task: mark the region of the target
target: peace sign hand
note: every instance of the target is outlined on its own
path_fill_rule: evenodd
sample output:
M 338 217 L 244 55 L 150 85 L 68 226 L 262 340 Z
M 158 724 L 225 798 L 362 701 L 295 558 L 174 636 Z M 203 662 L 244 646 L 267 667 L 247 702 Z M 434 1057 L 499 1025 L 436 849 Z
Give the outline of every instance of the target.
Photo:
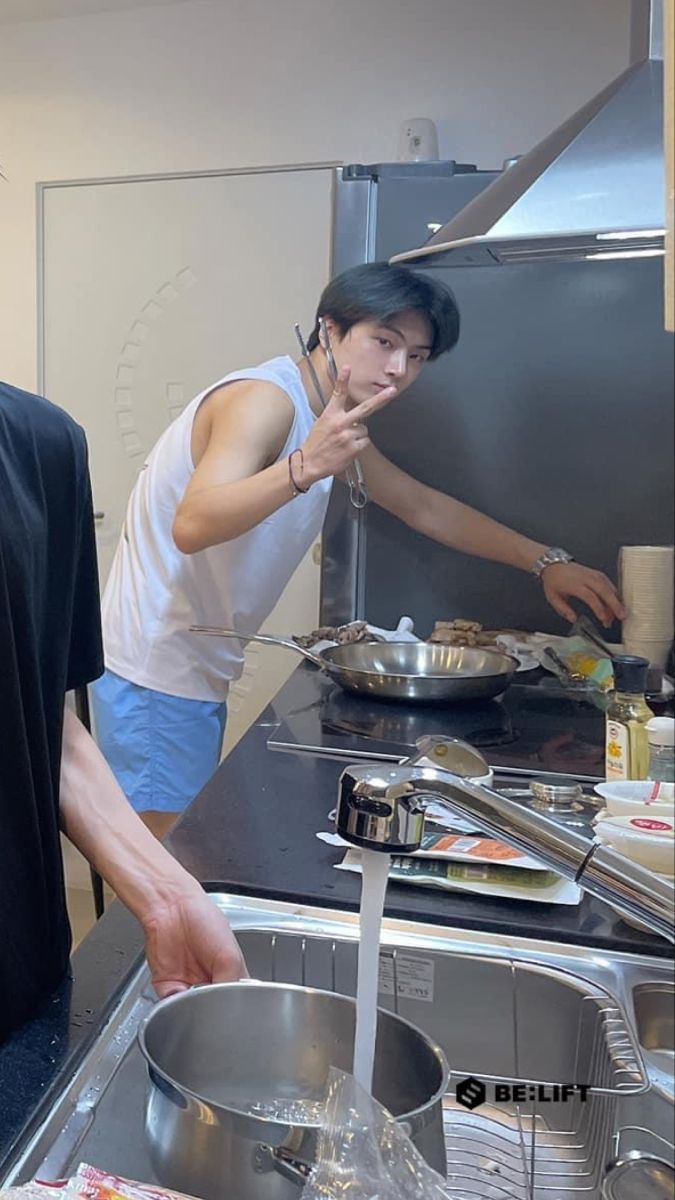
M 328 404 L 314 425 L 303 446 L 304 462 L 303 476 L 308 485 L 320 479 L 341 474 L 370 444 L 366 422 L 370 416 L 390 402 L 396 394 L 396 387 L 388 387 L 351 408 L 347 408 L 349 398 L 348 387 L 350 372 L 349 367 L 343 367 L 340 371 Z

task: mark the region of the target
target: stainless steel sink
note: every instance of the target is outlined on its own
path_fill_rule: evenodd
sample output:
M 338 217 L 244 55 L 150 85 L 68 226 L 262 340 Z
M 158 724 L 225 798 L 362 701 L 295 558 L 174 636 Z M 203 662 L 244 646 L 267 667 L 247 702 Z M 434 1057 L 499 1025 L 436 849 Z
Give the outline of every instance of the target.
M 638 1149 L 672 1161 L 673 1079 L 672 977 L 668 965 L 652 959 L 452 930 L 417 923 L 386 921 L 380 965 L 380 1003 L 413 1021 L 441 1043 L 453 1072 L 445 1108 L 449 1197 L 461 1194 L 501 1200 L 598 1200 L 605 1167 L 616 1156 Z M 32 1177 L 55 1178 L 69 1174 L 80 1161 L 89 1161 L 135 1179 L 153 1180 L 142 1131 L 146 1071 L 135 1043 L 136 1026 L 152 1002 L 145 968 L 134 979 L 111 1022 L 14 1169 L 7 1183 Z M 213 897 L 237 929 L 252 976 L 355 993 L 358 921 L 351 914 L 224 896 Z M 471 1111 L 461 1103 L 463 1081 L 470 1076 L 486 1088 L 485 1100 Z
M 642 1050 L 645 1061 L 666 1074 L 672 1076 L 675 1070 L 675 989 L 672 983 L 664 981 L 640 984 L 633 989 L 633 1001 L 638 1042 Z
M 675 1022 L 674 1005 L 675 999 L 673 985 L 668 983 L 656 984 L 649 983 L 635 987 L 633 995 L 639 1044 L 646 1050 L 655 1050 L 673 1053 L 675 1049 Z

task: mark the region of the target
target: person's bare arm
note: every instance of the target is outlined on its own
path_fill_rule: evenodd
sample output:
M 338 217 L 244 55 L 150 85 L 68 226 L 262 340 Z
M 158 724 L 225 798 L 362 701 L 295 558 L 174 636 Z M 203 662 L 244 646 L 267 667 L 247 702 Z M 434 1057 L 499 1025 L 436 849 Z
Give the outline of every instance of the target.
M 287 463 L 276 460 L 290 432 L 293 421 L 293 405 L 286 393 L 274 384 L 262 381 L 240 381 L 220 389 L 209 396 L 210 420 L 206 445 L 176 512 L 173 525 L 173 536 L 178 549 L 187 554 L 236 538 L 258 524 L 292 499 Z
M 525 570 L 530 570 L 546 546 L 520 534 L 450 496 L 424 484 L 396 466 L 371 444 L 363 456 L 362 465 L 367 476 L 368 490 L 372 499 L 415 530 L 454 549 L 510 565 Z
M 547 546 L 523 535 L 450 496 L 422 483 L 396 466 L 370 443 L 361 456 L 369 494 L 372 499 L 413 529 L 453 549 L 530 571 Z M 580 598 L 605 625 L 624 616 L 625 611 L 615 587 L 603 573 L 578 563 L 553 564 L 545 568 L 540 579 L 547 599 L 558 614 L 573 622 L 577 615 L 568 602 L 568 597 Z
M 197 983 L 236 979 L 246 974 L 244 960 L 227 921 L 203 891 L 198 882 L 169 854 L 148 830 L 127 801 L 96 744 L 73 712 L 65 707 L 60 788 L 60 814 L 63 831 L 142 924 L 146 937 L 146 952 L 155 988 L 161 997 Z
M 173 538 L 180 551 L 188 555 L 243 535 L 292 499 L 287 460 L 276 461 L 292 428 L 293 405 L 284 391 L 273 384 L 250 381 L 228 385 L 208 399 L 213 413 L 207 444 L 174 517 Z M 303 446 L 303 484 L 307 486 L 327 476 L 338 475 L 369 444 L 365 420 L 394 396 L 394 388 L 386 389 L 347 412 L 347 388 L 349 371 L 343 370 L 325 411 L 318 417 Z

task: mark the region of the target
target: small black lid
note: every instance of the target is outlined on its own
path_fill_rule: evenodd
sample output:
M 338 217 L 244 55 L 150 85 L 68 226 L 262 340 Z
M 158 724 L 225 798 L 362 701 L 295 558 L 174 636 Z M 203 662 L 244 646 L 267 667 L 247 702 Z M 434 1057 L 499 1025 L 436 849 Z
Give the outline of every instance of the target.
M 623 655 L 614 657 L 613 661 L 614 679 L 614 687 L 616 691 L 631 694 L 644 694 L 646 689 L 647 675 L 649 667 L 649 660 L 637 656 Z

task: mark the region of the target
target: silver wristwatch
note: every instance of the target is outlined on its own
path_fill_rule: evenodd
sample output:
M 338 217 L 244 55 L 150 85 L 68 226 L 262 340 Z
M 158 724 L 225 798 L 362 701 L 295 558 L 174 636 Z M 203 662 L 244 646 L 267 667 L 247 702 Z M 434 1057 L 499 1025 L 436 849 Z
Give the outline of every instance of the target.
M 563 549 L 559 547 L 550 547 L 538 558 L 531 569 L 532 573 L 539 578 L 544 570 L 547 566 L 557 563 L 568 563 L 574 560 L 573 556 Z

